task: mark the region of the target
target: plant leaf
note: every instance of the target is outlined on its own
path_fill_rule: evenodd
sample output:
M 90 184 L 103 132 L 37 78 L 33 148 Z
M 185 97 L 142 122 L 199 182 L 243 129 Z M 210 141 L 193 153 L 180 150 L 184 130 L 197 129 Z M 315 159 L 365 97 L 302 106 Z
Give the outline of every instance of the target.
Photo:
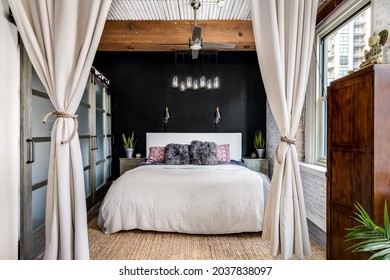
M 384 228 L 387 239 L 390 240 L 390 225 L 388 211 L 387 206 L 387 202 L 385 199 L 384 208 Z
M 390 259 L 390 229 L 389 220 L 386 201 L 385 200 L 384 219 L 384 228 L 377 226 L 365 209 L 358 203 L 355 204 L 357 211 L 353 217 L 360 225 L 350 228 L 345 229 L 350 232 L 345 235 L 345 241 L 359 240 L 364 239 L 364 240 L 350 246 L 346 249 L 355 252 L 374 252 L 369 259 Z
M 387 248 L 387 249 L 380 251 L 372 255 L 369 259 L 378 259 L 378 257 L 381 257 L 381 259 L 384 259 L 385 256 L 388 260 L 390 257 L 390 248 Z

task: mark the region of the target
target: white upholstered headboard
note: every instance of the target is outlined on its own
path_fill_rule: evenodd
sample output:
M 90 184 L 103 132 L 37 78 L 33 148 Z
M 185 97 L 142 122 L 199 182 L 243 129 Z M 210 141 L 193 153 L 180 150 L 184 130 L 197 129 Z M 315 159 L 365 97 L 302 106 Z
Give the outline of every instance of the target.
M 190 144 L 192 140 L 207 141 L 214 142 L 219 145 L 224 144 L 229 144 L 230 150 L 230 157 L 234 160 L 241 161 L 242 153 L 242 133 L 146 133 L 146 156 L 148 156 L 149 150 L 150 147 L 159 146 L 165 146 L 170 143 L 185 144 Z

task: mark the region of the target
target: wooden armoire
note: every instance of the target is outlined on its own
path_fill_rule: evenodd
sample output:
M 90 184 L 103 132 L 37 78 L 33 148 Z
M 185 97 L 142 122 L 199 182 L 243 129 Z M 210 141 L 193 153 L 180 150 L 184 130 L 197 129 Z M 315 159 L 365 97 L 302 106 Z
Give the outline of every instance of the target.
M 345 241 L 346 229 L 354 226 L 358 223 L 352 218 L 355 208 L 354 204 L 358 202 L 363 206 L 377 224 L 383 226 L 383 214 L 385 198 L 390 205 L 390 65 L 383 64 L 369 66 L 330 83 L 327 94 L 327 224 L 327 259 L 367 259 L 370 254 L 352 252 L 346 249 L 354 243 Z

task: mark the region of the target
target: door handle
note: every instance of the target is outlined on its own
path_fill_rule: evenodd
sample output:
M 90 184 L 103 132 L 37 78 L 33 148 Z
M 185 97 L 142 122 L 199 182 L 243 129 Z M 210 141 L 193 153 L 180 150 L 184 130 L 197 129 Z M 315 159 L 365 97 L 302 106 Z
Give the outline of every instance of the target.
M 35 144 L 34 140 L 30 139 L 27 139 L 26 142 L 27 142 L 29 147 L 28 152 L 28 160 L 25 162 L 28 164 L 30 164 L 34 162 L 35 160 Z
M 94 137 L 96 136 L 90 136 L 91 144 L 91 150 L 95 150 L 95 144 Z
M 97 136 L 91 136 L 91 150 L 96 150 L 98 149 L 97 144 Z

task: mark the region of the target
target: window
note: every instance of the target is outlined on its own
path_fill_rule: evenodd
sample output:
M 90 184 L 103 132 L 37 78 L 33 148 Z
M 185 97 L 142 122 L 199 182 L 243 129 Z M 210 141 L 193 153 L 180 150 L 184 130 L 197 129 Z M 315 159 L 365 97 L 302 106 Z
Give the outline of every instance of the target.
M 354 58 L 353 60 L 353 64 L 354 70 L 358 69 L 359 67 L 359 60 L 360 62 L 359 58 Z
M 340 66 L 339 71 L 339 76 L 342 77 L 346 75 L 347 75 L 348 71 L 348 68 L 344 67 L 341 68 Z
M 317 61 L 313 63 L 313 67 L 317 68 L 318 74 L 313 78 L 311 88 L 314 93 L 308 103 L 306 120 L 312 120 L 306 129 L 307 132 L 314 131 L 307 134 L 305 145 L 307 147 L 305 157 L 307 162 L 322 165 L 326 165 L 327 143 L 327 107 L 326 96 L 327 88 L 332 81 L 347 75 L 349 70 L 356 70 L 360 64 L 364 59 L 364 50 L 368 48 L 367 43 L 370 34 L 364 34 L 365 30 L 371 30 L 370 26 L 371 20 L 370 1 L 360 1 L 351 9 L 346 9 L 345 13 L 341 12 L 333 19 L 331 18 L 316 30 L 317 40 L 316 53 L 317 57 Z
M 347 55 L 344 55 L 340 56 L 339 60 L 339 64 L 342 65 L 348 65 L 348 57 Z
M 344 45 L 340 45 L 340 54 L 347 54 L 348 52 L 348 45 L 342 44 Z
M 341 33 L 339 38 L 339 42 L 345 43 L 348 42 L 349 38 L 349 35 L 345 33 Z

